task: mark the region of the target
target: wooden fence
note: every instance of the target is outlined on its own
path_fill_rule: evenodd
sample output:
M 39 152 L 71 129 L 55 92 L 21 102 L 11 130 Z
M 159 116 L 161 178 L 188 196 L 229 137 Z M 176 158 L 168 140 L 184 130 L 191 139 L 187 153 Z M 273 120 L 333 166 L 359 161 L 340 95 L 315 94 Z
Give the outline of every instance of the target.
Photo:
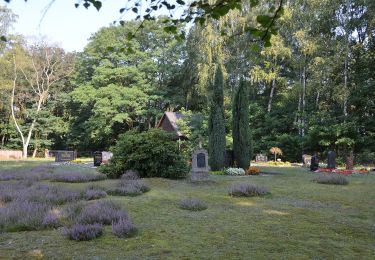
M 0 150 L 0 160 L 15 159 L 21 159 L 22 157 L 22 151 L 12 150 Z

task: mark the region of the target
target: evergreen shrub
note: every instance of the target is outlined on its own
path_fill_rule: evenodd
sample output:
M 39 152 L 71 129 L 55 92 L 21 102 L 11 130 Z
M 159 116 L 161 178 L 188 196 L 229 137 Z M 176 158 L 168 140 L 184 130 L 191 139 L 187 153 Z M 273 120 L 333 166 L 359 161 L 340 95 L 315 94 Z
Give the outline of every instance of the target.
M 113 156 L 109 164 L 105 165 L 100 168 L 101 171 L 111 178 L 119 178 L 126 170 L 132 170 L 138 172 L 140 178 L 151 177 L 178 178 L 185 178 L 188 172 L 188 167 L 187 163 L 182 155 L 179 151 L 177 142 L 173 140 L 171 135 L 160 129 L 152 129 L 145 132 L 128 131 L 120 136 L 115 146 L 112 148 Z

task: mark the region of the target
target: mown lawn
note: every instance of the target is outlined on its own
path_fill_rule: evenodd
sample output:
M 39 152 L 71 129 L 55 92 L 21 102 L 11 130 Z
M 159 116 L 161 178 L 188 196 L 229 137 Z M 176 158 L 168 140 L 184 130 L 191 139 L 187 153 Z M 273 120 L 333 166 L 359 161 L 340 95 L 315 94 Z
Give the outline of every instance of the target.
M 349 185 L 343 186 L 315 184 L 310 180 L 315 176 L 302 168 L 270 167 L 261 167 L 263 171 L 274 173 L 261 176 L 211 176 L 208 183 L 194 184 L 184 180 L 170 180 L 157 178 L 144 180 L 152 190 L 138 197 L 126 197 L 110 196 L 106 198 L 121 203 L 129 213 L 138 230 L 138 234 L 132 238 L 121 239 L 112 235 L 110 226 L 106 227 L 104 236 L 90 241 L 80 242 L 72 241 L 62 236 L 60 230 L 51 230 L 4 233 L 0 234 L 0 259 L 18 258 L 22 259 L 43 257 L 47 259 L 191 259 L 374 259 L 375 253 L 375 175 L 349 176 Z M 228 196 L 228 189 L 233 183 L 247 182 L 261 185 L 270 189 L 271 195 L 254 198 L 236 198 Z M 190 197 L 199 199 L 208 203 L 208 210 L 193 212 L 178 208 L 178 204 L 181 199 Z M 0 162 L 0 170 L 21 167 L 34 167 L 42 162 L 9 164 Z M 116 180 L 95 181 L 96 186 L 110 187 L 114 185 Z M 93 183 L 58 183 L 72 187 L 82 188 Z M 72 166 L 72 171 L 80 169 Z

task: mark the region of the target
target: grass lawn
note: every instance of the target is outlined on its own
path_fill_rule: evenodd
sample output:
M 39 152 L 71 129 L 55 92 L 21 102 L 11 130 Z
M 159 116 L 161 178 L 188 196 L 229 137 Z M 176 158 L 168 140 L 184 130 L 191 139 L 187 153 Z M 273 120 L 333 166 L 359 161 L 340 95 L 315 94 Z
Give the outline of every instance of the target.
M 375 259 L 375 175 L 348 176 L 349 186 L 315 184 L 311 180 L 315 175 L 301 168 L 273 167 L 260 167 L 263 171 L 274 173 L 261 176 L 234 176 L 212 175 L 208 183 L 194 184 L 184 180 L 172 180 L 157 178 L 143 180 L 152 189 L 143 195 L 132 197 L 109 196 L 104 199 L 110 199 L 120 203 L 127 210 L 138 229 L 138 234 L 130 238 L 117 238 L 111 232 L 111 226 L 106 226 L 104 235 L 94 240 L 81 242 L 72 241 L 62 236 L 60 230 L 50 230 L 1 233 L 0 238 L 0 259 L 18 258 L 23 259 L 31 258 L 62 259 L 223 259 Z M 228 196 L 228 189 L 232 184 L 242 182 L 254 183 L 267 187 L 272 193 L 264 197 L 238 198 Z M 208 209 L 196 212 L 183 210 L 178 207 L 179 200 L 192 197 L 202 200 L 208 205 Z M 0 171 L 8 169 L 16 170 L 20 167 L 33 167 L 46 162 L 18 162 L 13 164 L 0 162 Z M 94 182 L 96 186 L 112 187 L 118 180 L 103 180 Z M 56 183 L 80 189 L 94 183 Z M 71 166 L 73 171 L 78 171 L 79 167 Z

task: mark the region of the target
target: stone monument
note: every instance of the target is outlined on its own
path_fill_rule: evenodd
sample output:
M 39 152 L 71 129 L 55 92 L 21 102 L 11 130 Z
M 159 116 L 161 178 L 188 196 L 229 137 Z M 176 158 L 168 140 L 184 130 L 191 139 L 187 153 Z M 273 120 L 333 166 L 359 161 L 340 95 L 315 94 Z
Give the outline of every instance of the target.
M 268 160 L 268 159 L 267 155 L 263 154 L 256 154 L 256 162 L 267 162 Z
M 312 156 L 307 154 L 303 154 L 302 156 L 303 164 L 304 167 L 308 167 L 311 166 L 311 162 Z
M 209 174 L 208 158 L 208 154 L 206 150 L 202 148 L 202 146 L 200 142 L 199 147 L 199 148 L 195 150 L 192 156 L 192 161 L 191 180 L 194 181 L 204 181 L 208 180 Z
M 346 158 L 346 170 L 353 170 L 354 166 L 354 156 L 352 150 Z
M 327 164 L 327 168 L 331 169 L 335 169 L 336 167 L 336 153 L 333 151 L 329 151 L 328 153 Z
M 319 166 L 319 162 L 318 158 L 316 154 L 314 154 L 311 158 L 310 167 L 310 171 L 314 171 L 318 170 Z

